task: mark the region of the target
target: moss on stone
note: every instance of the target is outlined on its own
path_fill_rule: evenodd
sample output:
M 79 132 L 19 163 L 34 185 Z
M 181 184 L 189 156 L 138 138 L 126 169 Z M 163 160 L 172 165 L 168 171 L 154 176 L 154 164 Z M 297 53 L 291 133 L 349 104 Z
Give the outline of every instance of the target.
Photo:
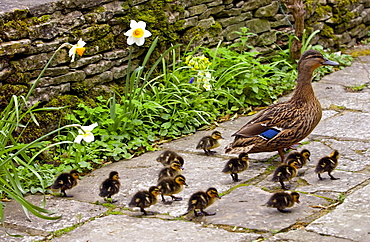
M 158 36 L 159 40 L 157 47 L 154 51 L 152 55 L 151 61 L 155 61 L 164 50 L 168 48 L 173 44 L 179 43 L 181 38 L 179 34 L 183 29 L 185 21 L 177 18 L 170 22 L 167 13 L 184 13 L 184 8 L 176 2 L 169 2 L 165 0 L 151 0 L 145 3 L 145 5 L 138 5 L 133 8 L 133 1 L 131 0 L 121 6 L 127 10 L 127 15 L 121 18 L 119 22 L 123 29 L 129 29 L 130 20 L 143 21 L 147 23 L 147 28 L 152 34 L 145 43 L 142 47 L 149 47 L 154 39 Z M 127 3 L 129 7 L 127 9 Z
M 334 38 L 334 32 L 333 28 L 325 24 L 323 28 L 320 33 L 320 35 L 325 37 Z
M 96 8 L 95 7 L 94 12 L 101 13 L 107 11 L 107 9 L 105 7 L 101 6 L 100 6 Z
M 25 95 L 27 91 L 27 86 L 23 85 L 17 85 L 5 84 L 0 86 L 0 110 L 2 110 L 8 105 L 10 100 L 13 95 L 19 96 L 21 95 Z

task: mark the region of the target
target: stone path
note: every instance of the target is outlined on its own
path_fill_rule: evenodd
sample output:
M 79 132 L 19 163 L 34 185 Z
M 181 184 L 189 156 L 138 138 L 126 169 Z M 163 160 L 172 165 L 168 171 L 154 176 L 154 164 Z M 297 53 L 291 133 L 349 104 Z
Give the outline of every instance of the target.
M 223 153 L 223 146 L 218 148 L 216 156 L 208 157 L 194 147 L 202 136 L 209 134 L 213 131 L 200 131 L 192 135 L 163 145 L 163 149 L 173 149 L 185 158 L 184 173 L 190 186 L 180 193 L 184 200 L 166 206 L 160 202 L 148 209 L 159 213 L 156 215 L 143 217 L 138 210 L 128 209 L 127 204 L 135 192 L 156 184 L 157 173 L 163 166 L 155 160 L 162 151 L 151 152 L 130 160 L 113 163 L 95 171 L 83 178 L 77 187 L 68 192 L 74 198 L 47 197 L 47 208 L 57 211 L 56 215 L 63 215 L 62 219 L 55 221 L 42 220 L 31 216 L 33 221 L 27 221 L 19 205 L 13 202 L 6 203 L 5 220 L 9 232 L 24 235 L 22 238 L 12 238 L 1 232 L 0 241 L 33 241 L 40 240 L 63 241 L 197 241 L 314 241 L 370 241 L 370 134 L 369 130 L 370 110 L 370 56 L 358 58 L 352 66 L 332 74 L 313 84 L 317 96 L 321 102 L 324 110 L 321 122 L 298 150 L 306 148 L 312 152 L 311 161 L 308 165 L 300 170 L 300 175 L 293 180 L 291 188 L 301 194 L 301 203 L 294 206 L 289 214 L 283 214 L 274 209 L 263 206 L 274 191 L 279 191 L 280 185 L 271 181 L 272 172 L 279 163 L 279 159 L 276 153 L 250 154 L 250 168 L 238 176 L 243 180 L 237 183 L 232 182 L 230 176 L 221 172 L 225 163 L 231 156 Z M 186 211 L 188 200 L 191 194 L 199 190 L 205 190 L 212 185 L 224 196 L 206 211 L 217 212 L 215 216 L 195 218 L 191 215 L 181 218 L 177 217 Z M 122 187 L 118 195 L 113 197 L 119 201 L 112 206 L 100 205 L 103 201 L 98 195 L 98 187 L 113 169 L 120 173 Z M 340 151 L 339 165 L 333 174 L 341 179 L 319 181 L 313 169 L 319 158 L 330 154 L 334 148 Z M 217 128 L 225 138 L 224 145 L 232 141 L 231 134 L 252 117 L 241 117 L 235 120 L 223 123 Z M 350 92 L 347 87 L 365 85 L 360 92 Z M 38 196 L 27 197 L 36 204 L 41 204 L 42 197 Z

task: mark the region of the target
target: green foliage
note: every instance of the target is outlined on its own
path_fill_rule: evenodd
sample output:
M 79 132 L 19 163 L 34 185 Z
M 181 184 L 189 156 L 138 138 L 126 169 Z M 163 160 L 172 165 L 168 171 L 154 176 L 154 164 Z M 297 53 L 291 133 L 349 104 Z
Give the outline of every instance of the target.
M 338 53 L 329 53 L 324 51 L 322 46 L 318 45 L 312 47 L 312 49 L 314 49 L 320 51 L 327 59 L 338 62 L 340 65 L 336 67 L 332 66 L 323 66 L 315 70 L 314 75 L 317 80 L 320 80 L 323 76 L 336 70 L 342 69 L 347 66 L 350 66 L 354 58 L 350 55 Z

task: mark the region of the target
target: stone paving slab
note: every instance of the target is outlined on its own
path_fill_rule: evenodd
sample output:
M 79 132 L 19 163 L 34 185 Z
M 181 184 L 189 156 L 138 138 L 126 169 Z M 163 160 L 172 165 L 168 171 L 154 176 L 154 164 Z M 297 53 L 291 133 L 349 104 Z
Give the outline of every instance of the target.
M 46 199 L 47 200 L 45 208 L 51 211 L 56 211 L 56 213 L 50 216 L 63 216 L 58 220 L 45 220 L 37 217 L 32 214 L 30 214 L 31 221 L 29 221 L 23 211 L 22 207 L 14 201 L 5 203 L 6 206 L 4 211 L 6 223 L 13 228 L 17 228 L 32 235 L 39 234 L 45 236 L 51 232 L 61 229 L 66 228 L 78 223 L 87 221 L 92 218 L 100 215 L 107 211 L 106 207 L 80 202 L 72 199 L 68 199 L 59 197 L 47 196 Z M 25 197 L 27 200 L 36 205 L 41 206 L 42 202 L 43 196 L 34 195 Z
M 206 228 L 199 224 L 180 221 L 173 221 L 151 218 L 137 218 L 124 215 L 110 215 L 110 216 L 99 218 L 70 232 L 62 237 L 54 239 L 53 241 L 59 242 L 66 241 L 73 241 L 80 242 L 87 241 L 91 242 L 114 241 L 128 241 L 132 242 L 153 241 L 153 242 L 160 241 L 218 241 L 222 242 L 227 241 L 250 241 L 259 237 L 259 235 L 242 233 L 231 233 L 222 229 L 214 228 Z
M 323 136 L 328 137 L 335 137 L 338 139 L 352 140 L 361 141 L 365 141 L 370 140 L 370 134 L 369 129 L 364 126 L 367 120 L 370 120 L 370 113 L 344 111 L 344 112 L 327 119 L 320 122 L 313 131 L 310 136 L 321 137 Z M 364 125 L 358 125 L 362 123 Z
M 260 188 L 255 186 L 243 186 L 237 188 L 230 193 L 222 197 L 220 201 L 209 209 L 212 212 L 217 211 L 216 215 L 211 217 L 207 217 L 207 222 L 214 224 L 221 224 L 246 228 L 265 232 L 274 231 L 279 231 L 295 224 L 317 211 L 309 206 L 314 204 L 325 203 L 324 199 L 309 195 L 301 194 L 301 203 L 296 205 L 290 209 L 293 212 L 285 214 L 280 212 L 276 209 L 263 206 L 273 194 L 265 191 Z
M 319 234 L 311 232 L 309 232 L 303 229 L 299 229 L 297 230 L 293 230 L 286 233 L 280 233 L 264 241 L 269 242 L 276 242 L 281 241 L 294 242 L 292 241 L 299 242 L 307 241 L 332 242 L 348 242 L 353 240 L 344 239 L 335 237 L 327 236 L 323 236 Z
M 354 241 L 365 242 L 370 241 L 370 185 L 368 185 L 363 188 L 358 190 L 347 197 L 343 203 L 330 213 L 314 221 L 307 227 L 307 230 L 326 235 L 349 239 Z

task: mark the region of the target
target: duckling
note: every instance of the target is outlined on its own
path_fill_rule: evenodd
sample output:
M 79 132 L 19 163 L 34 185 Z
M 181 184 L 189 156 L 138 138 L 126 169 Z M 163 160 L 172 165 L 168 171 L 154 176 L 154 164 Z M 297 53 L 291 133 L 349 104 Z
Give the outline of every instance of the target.
M 317 173 L 320 180 L 324 180 L 326 178 L 322 178 L 320 174 L 326 172 L 328 172 L 328 176 L 329 175 L 331 180 L 337 180 L 341 178 L 336 178 L 331 175 L 331 173 L 337 166 L 338 165 L 339 153 L 337 150 L 334 150 L 329 156 L 321 158 L 318 162 L 316 168 L 315 167 L 315 172 Z
M 276 208 L 277 208 L 277 210 L 284 213 L 288 213 L 292 211 L 285 209 L 287 207 L 291 207 L 295 204 L 293 203 L 300 203 L 299 198 L 300 197 L 299 193 L 295 192 L 288 193 L 286 192 L 280 192 L 273 194 L 266 204 L 265 205 L 269 207 Z
M 339 63 L 326 59 L 319 51 L 313 50 L 307 50 L 302 55 L 298 63 L 298 75 L 296 88 L 290 100 L 274 104 L 265 109 L 244 125 L 236 132 L 231 136 L 235 136 L 234 141 L 227 146 L 225 150 L 226 153 L 242 153 L 240 152 L 255 153 L 277 151 L 284 162 L 284 155 L 283 150 L 293 145 L 298 143 L 310 134 L 320 121 L 322 116 L 322 110 L 321 105 L 316 97 L 311 83 L 314 70 L 323 65 L 339 65 Z
M 51 189 L 60 189 L 60 190 L 64 197 L 74 197 L 71 195 L 67 195 L 65 191 L 74 187 L 77 185 L 77 181 L 79 178 L 79 172 L 76 170 L 71 170 L 70 173 L 63 173 L 58 176 L 51 187 Z
M 186 178 L 182 175 L 178 175 L 173 178 L 170 178 L 164 179 L 160 181 L 159 182 L 157 186 L 158 187 L 161 194 L 162 200 L 164 204 L 172 204 L 172 201 L 166 201 L 164 197 L 164 195 L 171 196 L 172 200 L 179 201 L 183 200 L 182 199 L 181 197 L 177 197 L 173 196 L 173 194 L 177 194 L 183 190 L 184 186 L 188 186 L 186 183 Z
M 118 172 L 114 171 L 112 171 L 111 173 L 110 171 L 109 178 L 105 180 L 104 180 L 100 186 L 100 191 L 99 196 L 104 197 L 104 200 L 111 200 L 111 196 L 116 194 L 119 192 L 120 186 L 119 177 Z M 113 203 L 117 201 L 115 200 L 110 201 Z
M 197 192 L 191 195 L 190 199 L 189 199 L 187 212 L 181 216 L 184 216 L 190 212 L 193 211 L 195 216 L 199 216 L 203 215 L 208 216 L 212 216 L 216 214 L 217 213 L 208 213 L 204 211 L 204 209 L 213 204 L 217 199 L 221 199 L 216 188 L 210 187 L 212 188 L 208 188 L 206 192 L 200 191 Z
M 289 153 L 287 157 L 285 159 L 284 163 L 287 164 L 291 162 L 292 160 L 296 160 L 298 162 L 299 168 L 301 168 L 305 165 L 306 165 L 309 160 L 310 162 L 310 156 L 311 154 L 309 150 L 305 149 L 304 149 L 300 152 L 295 151 L 290 153 Z
M 181 175 L 182 173 L 183 167 L 182 167 L 180 162 L 175 160 L 173 161 L 171 161 L 171 163 L 169 167 L 166 167 L 162 169 L 159 173 L 158 177 L 158 181 L 159 181 L 166 178 L 172 178 L 176 176 L 177 175 Z
M 152 215 L 155 213 L 145 211 L 144 208 L 147 208 L 157 203 L 157 197 L 160 193 L 160 192 L 157 186 L 151 186 L 148 191 L 140 191 L 135 194 L 128 205 L 130 206 L 128 207 L 139 207 L 141 212 L 143 212 L 143 215 Z
M 184 161 L 183 157 L 182 157 L 175 152 L 170 150 L 167 150 L 163 152 L 157 158 L 156 160 L 161 163 L 165 166 L 166 166 L 170 165 L 171 161 L 175 161 L 174 160 L 181 162 L 180 163 L 182 167 L 184 165 Z
M 289 181 L 297 175 L 297 170 L 299 165 L 297 161 L 295 159 L 287 164 L 283 164 L 277 167 L 275 171 L 273 176 L 272 181 L 276 181 L 280 182 L 282 189 L 287 190 L 287 188 L 284 184 L 284 181 Z
M 210 135 L 212 136 L 206 136 L 201 139 L 196 147 L 196 149 L 203 149 L 206 155 L 211 155 L 214 153 L 216 153 L 216 151 L 212 151 L 210 150 L 219 147 L 221 144 L 221 139 L 224 139 L 219 131 L 215 131 Z
M 247 153 L 240 153 L 238 158 L 231 158 L 226 164 L 222 172 L 226 173 L 230 173 L 231 176 L 234 182 L 242 181 L 240 180 L 242 179 L 238 179 L 238 173 L 248 169 L 249 166 L 248 155 Z

